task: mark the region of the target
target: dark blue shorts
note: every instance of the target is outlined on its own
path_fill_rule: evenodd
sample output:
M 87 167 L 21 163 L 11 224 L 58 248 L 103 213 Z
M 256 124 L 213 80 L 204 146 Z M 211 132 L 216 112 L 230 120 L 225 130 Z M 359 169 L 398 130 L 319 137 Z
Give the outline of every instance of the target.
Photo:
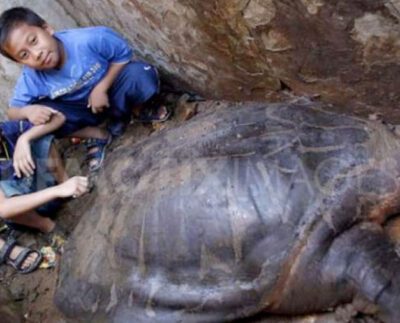
M 53 140 L 53 136 L 48 135 L 32 142 L 31 147 L 32 154 L 36 167 L 35 172 L 33 176 L 4 180 L 0 181 L 0 188 L 6 198 L 33 193 L 55 185 L 56 185 L 56 181 L 52 174 L 49 171 L 47 166 L 48 162 L 50 148 Z M 55 200 L 41 206 L 36 210 L 43 215 L 50 216 L 59 208 L 61 203 L 60 200 Z
M 87 108 L 88 103 L 87 99 L 84 101 L 73 102 L 63 101 L 62 97 L 54 100 L 45 99 L 34 103 L 51 107 L 63 113 L 66 118 L 66 123 L 55 134 L 59 137 L 64 137 L 71 134 L 76 131 L 88 126 L 96 126 L 102 123 L 108 118 L 115 121 L 121 120 L 122 121 L 130 120 L 133 107 L 144 103 L 149 100 L 159 92 L 159 79 L 157 71 L 153 66 L 147 63 L 137 61 L 128 63 L 118 75 L 108 93 L 109 95 L 110 108 L 105 110 L 103 114 L 93 114 L 89 108 Z

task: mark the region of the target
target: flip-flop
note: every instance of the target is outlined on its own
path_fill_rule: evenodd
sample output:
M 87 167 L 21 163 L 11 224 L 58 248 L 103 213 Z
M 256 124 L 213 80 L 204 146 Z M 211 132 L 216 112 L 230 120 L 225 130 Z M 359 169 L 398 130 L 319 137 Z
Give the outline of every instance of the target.
M 104 139 L 92 138 L 85 140 L 85 145 L 88 152 L 86 159 L 88 163 L 89 167 L 89 173 L 94 172 L 100 169 L 103 163 L 107 146 L 111 143 L 112 139 L 111 135 L 107 137 L 109 138 Z M 97 148 L 95 151 L 91 152 L 89 151 L 95 148 Z M 95 162 L 92 161 L 97 161 Z
M 42 260 L 42 255 L 39 250 L 32 249 L 25 247 L 20 247 L 22 248 L 18 255 L 15 259 L 11 259 L 10 256 L 12 251 L 17 245 L 17 241 L 12 237 L 3 242 L 4 244 L 0 251 L 0 264 L 4 263 L 10 265 L 17 270 L 20 274 L 27 274 L 32 272 L 36 270 L 39 266 Z M 27 258 L 32 254 L 36 254 L 37 256 L 35 260 L 25 268 L 22 267 Z
M 157 123 L 166 121 L 171 115 L 171 110 L 165 105 L 157 105 L 159 106 L 149 107 L 145 107 L 140 110 L 139 115 L 140 116 L 133 116 L 133 120 L 137 122 L 146 123 Z M 164 115 L 160 115 L 160 109 L 165 109 L 165 111 Z

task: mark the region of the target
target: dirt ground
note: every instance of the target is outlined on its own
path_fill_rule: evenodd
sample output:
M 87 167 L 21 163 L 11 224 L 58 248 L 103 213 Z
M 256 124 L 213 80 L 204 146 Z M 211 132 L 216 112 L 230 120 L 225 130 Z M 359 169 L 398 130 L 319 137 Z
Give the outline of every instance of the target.
M 56 288 L 60 264 L 63 256 L 58 256 L 56 267 L 51 269 L 41 269 L 29 275 L 20 275 L 8 266 L 0 266 L 0 284 L 10 291 L 12 300 L 20 307 L 21 322 L 44 323 L 65 323 L 69 321 L 53 305 L 53 296 Z M 172 119 L 164 124 L 154 125 L 131 124 L 125 134 L 113 142 L 106 154 L 112 154 L 112 150 L 126 140 L 135 139 L 135 143 L 153 132 L 161 129 L 174 127 L 188 119 L 193 115 L 211 109 L 217 109 L 227 104 L 216 102 L 188 102 L 188 97 L 180 97 L 176 104 L 175 113 Z M 267 323 L 278 322 L 307 323 L 305 322 L 324 323 L 355 322 L 380 322 L 372 316 L 358 314 L 354 307 L 350 305 L 329 313 L 293 318 L 271 317 L 267 319 L 261 317 L 252 319 L 251 322 Z M 68 141 L 64 140 L 58 144 L 65 158 L 67 169 L 70 175 L 85 174 L 86 170 L 84 164 L 84 150 L 82 145 L 71 145 Z M 68 202 L 57 215 L 56 220 L 58 224 L 68 232 L 72 232 L 81 217 L 81 210 L 88 206 L 85 205 L 86 197 Z M 45 245 L 44 240 L 36 234 L 24 232 L 18 239 L 21 245 L 39 248 Z M 103 166 L 107 168 L 107 157 Z

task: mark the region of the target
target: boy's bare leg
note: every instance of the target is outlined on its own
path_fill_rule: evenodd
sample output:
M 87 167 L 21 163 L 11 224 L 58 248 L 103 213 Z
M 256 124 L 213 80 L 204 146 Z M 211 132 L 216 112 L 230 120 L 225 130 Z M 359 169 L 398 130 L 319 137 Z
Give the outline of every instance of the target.
M 7 219 L 15 223 L 36 229 L 44 233 L 48 233 L 54 230 L 55 226 L 55 222 L 49 218 L 41 216 L 35 211 L 31 211 L 31 212 L 15 216 Z
M 58 184 L 65 182 L 69 177 L 65 169 L 64 164 L 54 143 L 53 143 L 50 148 L 48 162 L 48 168 L 56 180 Z
M 79 130 L 70 135 L 72 137 L 77 137 L 85 139 L 91 138 L 104 139 L 108 138 L 109 134 L 108 131 L 102 128 L 98 127 L 86 127 L 84 128 Z
M 137 105 L 132 108 L 132 113 L 134 117 L 139 117 L 141 109 L 143 108 L 143 105 Z
M 3 219 L 11 221 L 15 223 L 27 226 L 33 228 L 37 229 L 42 232 L 45 233 L 51 232 L 55 226 L 55 222 L 49 218 L 39 215 L 36 211 L 32 210 L 32 211 L 22 214 L 8 217 L 3 217 Z M 0 189 L 0 203 L 2 203 L 6 198 L 3 192 Z

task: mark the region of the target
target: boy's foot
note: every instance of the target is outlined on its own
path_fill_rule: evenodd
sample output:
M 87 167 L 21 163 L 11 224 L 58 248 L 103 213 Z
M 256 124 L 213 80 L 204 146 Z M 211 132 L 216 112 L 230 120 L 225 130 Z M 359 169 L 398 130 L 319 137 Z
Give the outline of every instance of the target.
M 40 264 L 42 257 L 41 253 L 37 250 L 17 246 L 17 242 L 14 238 L 10 238 L 5 241 L 0 241 L 0 247 L 1 245 L 0 254 L 0 262 L 1 264 L 5 263 L 10 265 L 16 269 L 19 273 L 24 274 L 30 273 L 37 269 Z
M 106 148 L 110 144 L 112 140 L 112 136 L 107 136 L 109 137 L 105 139 L 93 138 L 88 139 L 85 141 L 85 145 L 87 149 L 87 157 L 89 172 L 94 172 L 100 169 L 104 160 Z
M 111 137 L 118 137 L 122 135 L 126 130 L 127 126 L 128 126 L 129 122 L 121 121 L 112 121 L 108 124 L 107 128 L 108 132 L 113 136 Z
M 148 107 L 143 107 L 140 111 L 138 116 L 133 115 L 134 122 L 135 121 L 145 123 L 154 123 L 163 122 L 167 120 L 170 116 L 171 115 L 171 111 L 164 105 L 158 105 L 160 106 Z

